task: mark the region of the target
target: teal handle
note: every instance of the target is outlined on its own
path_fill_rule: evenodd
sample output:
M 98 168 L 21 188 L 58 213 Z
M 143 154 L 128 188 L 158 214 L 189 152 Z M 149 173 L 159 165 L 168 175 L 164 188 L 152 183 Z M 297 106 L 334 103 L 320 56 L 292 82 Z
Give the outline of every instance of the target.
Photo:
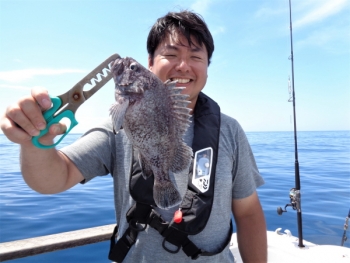
M 45 129 L 40 131 L 40 134 L 32 138 L 32 143 L 37 147 L 43 149 L 49 149 L 54 147 L 58 145 L 62 140 L 70 131 L 73 128 L 79 123 L 76 121 L 74 113 L 70 110 L 63 110 L 62 112 L 55 116 L 54 115 L 59 107 L 60 107 L 62 103 L 60 98 L 56 97 L 52 97 L 51 99 L 53 106 L 48 110 L 43 113 L 43 116 L 46 121 L 47 124 Z M 48 133 L 50 127 L 54 124 L 59 123 L 59 121 L 63 119 L 64 118 L 68 118 L 71 122 L 69 127 L 64 134 L 62 134 L 59 140 L 55 143 L 51 145 L 44 145 L 39 142 L 39 139 L 43 136 Z

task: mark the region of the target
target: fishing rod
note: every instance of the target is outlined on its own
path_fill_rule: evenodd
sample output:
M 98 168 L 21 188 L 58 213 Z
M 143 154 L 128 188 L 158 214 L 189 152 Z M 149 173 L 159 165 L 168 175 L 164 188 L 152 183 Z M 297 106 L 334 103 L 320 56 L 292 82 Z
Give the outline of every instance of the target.
M 289 0 L 289 6 L 290 28 L 290 37 L 291 55 L 290 55 L 292 74 L 292 90 L 291 88 L 292 95 L 292 99 L 290 99 L 293 103 L 294 130 L 294 135 L 295 157 L 295 188 L 291 188 L 289 195 L 290 199 L 290 203 L 285 206 L 284 210 L 280 207 L 277 208 L 277 213 L 281 216 L 283 212 L 287 212 L 286 207 L 290 206 L 297 211 L 298 236 L 299 241 L 298 246 L 300 247 L 304 247 L 303 243 L 302 224 L 301 198 L 300 189 L 300 178 L 299 167 L 298 154 L 297 139 L 296 116 L 295 96 L 294 79 L 294 63 L 293 44 L 292 23 L 291 0 Z
M 341 242 L 341 246 L 343 246 L 345 241 L 347 241 L 347 238 L 346 233 L 348 228 L 348 224 L 350 217 L 350 208 L 348 214 L 349 215 L 345 218 L 344 229 L 344 230 Z

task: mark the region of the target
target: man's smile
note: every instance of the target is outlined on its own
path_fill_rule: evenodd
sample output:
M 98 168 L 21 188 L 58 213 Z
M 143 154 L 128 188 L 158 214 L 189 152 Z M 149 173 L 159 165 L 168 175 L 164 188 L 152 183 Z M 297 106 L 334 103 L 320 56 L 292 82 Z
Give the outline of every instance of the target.
M 194 80 L 190 79 L 184 78 L 170 78 L 171 81 L 177 81 L 178 83 L 182 83 L 183 84 L 188 83 Z

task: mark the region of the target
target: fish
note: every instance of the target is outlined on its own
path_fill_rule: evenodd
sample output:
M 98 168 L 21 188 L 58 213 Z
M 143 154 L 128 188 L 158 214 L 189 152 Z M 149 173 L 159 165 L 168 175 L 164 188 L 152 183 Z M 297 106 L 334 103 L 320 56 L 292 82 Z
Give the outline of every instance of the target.
M 188 99 L 189 95 L 181 93 L 184 87 L 176 87 L 177 81 L 168 80 L 165 82 L 161 81 L 154 73 L 144 67 L 131 57 L 126 57 L 115 60 L 111 67 L 111 71 L 115 84 L 115 102 L 110 109 L 110 114 L 113 124 L 116 133 L 123 127 L 124 131 L 134 148 L 138 150 L 138 160 L 142 169 L 142 176 L 147 180 L 153 173 L 154 178 L 153 193 L 153 198 L 157 207 L 164 209 L 168 209 L 181 203 L 182 199 L 178 190 L 169 177 L 169 172 L 177 173 L 183 171 L 188 168 L 191 162 L 193 153 L 191 147 L 187 146 L 183 140 L 183 136 L 188 128 L 190 123 L 190 111 L 192 110 L 187 107 L 190 102 Z

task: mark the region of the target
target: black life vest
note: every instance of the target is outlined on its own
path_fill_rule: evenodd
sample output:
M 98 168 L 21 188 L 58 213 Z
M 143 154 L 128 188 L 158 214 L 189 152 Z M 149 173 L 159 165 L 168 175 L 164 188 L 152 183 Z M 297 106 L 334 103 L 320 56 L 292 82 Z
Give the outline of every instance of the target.
M 204 229 L 210 216 L 214 195 L 215 174 L 217 161 L 220 129 L 220 109 L 216 102 L 201 92 L 198 97 L 194 112 L 194 134 L 192 148 L 194 153 L 200 152 L 204 149 L 211 149 L 212 155 L 212 159 L 210 173 L 207 177 L 209 181 L 204 183 L 201 188 L 193 184 L 193 163 L 191 163 L 188 180 L 188 187 L 179 209 L 182 213 L 182 218 L 181 222 L 174 222 L 174 218 L 171 222 L 164 221 L 159 213 L 153 209 L 156 205 L 153 199 L 153 185 L 154 179 L 153 175 L 144 180 L 138 160 L 136 150 L 133 150 L 133 159 L 129 186 L 131 196 L 136 202 L 129 210 L 126 216 L 129 227 L 117 242 L 114 241 L 118 231 L 118 226 L 115 227 L 111 240 L 109 259 L 118 262 L 122 262 L 130 249 L 137 239 L 138 232 L 145 230 L 147 225 L 157 230 L 164 238 L 162 246 L 165 250 L 171 253 L 176 253 L 182 248 L 185 254 L 193 259 L 197 259 L 200 256 L 209 256 L 221 253 L 230 241 L 232 230 L 232 224 L 225 243 L 220 248 L 218 251 L 205 251 L 197 247 L 193 242 L 188 239 L 188 235 L 196 235 Z M 166 241 L 174 245 L 178 248 L 172 251 L 166 246 Z M 196 154 L 193 162 L 196 162 Z

